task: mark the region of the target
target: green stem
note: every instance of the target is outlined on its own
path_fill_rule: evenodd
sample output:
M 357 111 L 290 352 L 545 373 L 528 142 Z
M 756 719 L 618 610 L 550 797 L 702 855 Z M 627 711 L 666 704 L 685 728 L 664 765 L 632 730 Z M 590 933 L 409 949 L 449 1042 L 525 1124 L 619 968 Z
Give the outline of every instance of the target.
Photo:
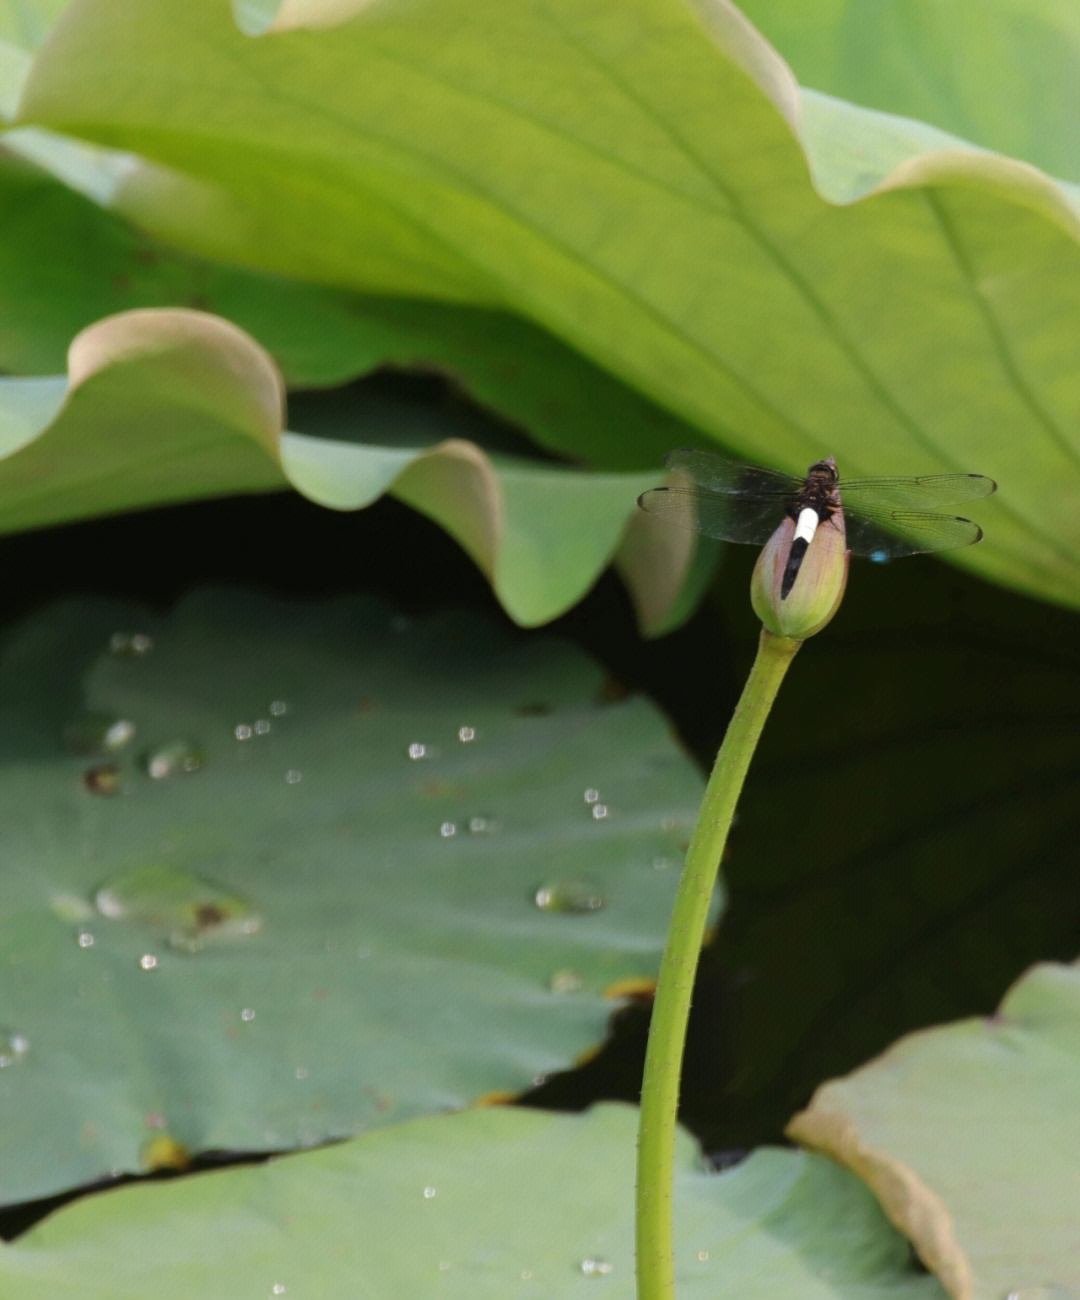
M 681 1069 L 693 984 L 718 870 L 736 804 L 761 731 L 787 669 L 802 641 L 775 635 L 763 629 L 749 678 L 730 722 L 706 789 L 676 894 L 652 1012 L 642 1087 L 638 1146 L 636 1223 L 638 1300 L 674 1300 L 672 1227 L 673 1156 Z

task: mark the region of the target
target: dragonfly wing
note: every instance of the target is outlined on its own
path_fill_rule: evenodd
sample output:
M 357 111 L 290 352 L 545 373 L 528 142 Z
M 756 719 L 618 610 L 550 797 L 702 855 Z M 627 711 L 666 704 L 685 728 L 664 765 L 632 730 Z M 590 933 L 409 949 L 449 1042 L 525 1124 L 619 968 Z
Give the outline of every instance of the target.
M 665 463 L 671 470 L 684 476 L 691 484 L 711 492 L 729 494 L 779 497 L 785 501 L 801 488 L 803 480 L 783 473 L 726 459 L 715 454 L 682 447 L 665 456 Z
M 648 513 L 671 523 L 706 536 L 729 542 L 763 545 L 783 520 L 785 513 L 784 498 L 751 498 L 696 489 L 685 489 L 673 486 L 648 490 L 639 499 L 639 505 Z
M 932 510 L 981 498 L 993 493 L 997 486 L 993 479 L 978 474 L 950 474 L 903 478 L 882 478 L 841 481 L 839 486 L 844 503 L 860 508 L 859 504 L 864 497 L 878 511 L 909 511 Z
M 911 511 L 880 512 L 845 508 L 846 543 L 854 554 L 885 560 L 967 546 L 979 541 L 983 535 L 980 527 L 971 520 L 955 516 Z

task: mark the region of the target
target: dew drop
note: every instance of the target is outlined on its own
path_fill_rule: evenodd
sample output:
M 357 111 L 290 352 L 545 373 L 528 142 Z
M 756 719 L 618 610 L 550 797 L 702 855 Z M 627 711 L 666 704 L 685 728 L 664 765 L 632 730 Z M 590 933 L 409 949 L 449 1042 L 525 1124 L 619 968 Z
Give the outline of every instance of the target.
M 254 1009 L 245 1007 L 240 1011 L 240 1019 L 244 1022 L 250 1022 L 255 1019 L 256 1013 Z
M 561 879 L 546 882 L 535 890 L 534 901 L 536 906 L 545 911 L 572 914 L 584 914 L 600 911 L 607 901 L 596 885 L 584 879 Z
M 584 1276 L 594 1277 L 609 1276 L 613 1270 L 611 1262 L 603 1258 L 590 1256 L 580 1260 L 579 1269 Z
M 300 770 L 296 769 L 290 769 L 286 771 L 284 779 L 286 784 L 296 784 L 300 782 L 302 778 L 302 774 Z
M 14 1032 L 0 1029 L 0 1068 L 7 1068 L 24 1058 L 29 1048 L 29 1041 L 24 1035 Z
M 144 953 L 139 959 L 139 965 L 142 970 L 147 971 L 154 970 L 159 968 L 159 962 L 156 955 L 148 953 Z
M 456 824 L 452 822 L 443 822 L 440 827 L 440 836 L 443 838 L 451 838 L 456 836 L 458 828 Z
M 146 655 L 153 647 L 153 638 L 145 633 L 118 631 L 109 636 L 109 652 L 119 657 L 123 656 L 138 657 Z
M 95 942 L 95 937 L 93 933 L 87 930 L 80 930 L 77 935 L 77 942 L 79 947 L 84 949 L 92 947 Z
M 428 759 L 434 756 L 431 747 L 423 743 L 414 742 L 409 745 L 407 750 L 408 758 L 413 761 L 418 761 Z
M 470 726 L 461 726 L 457 733 L 459 742 L 464 743 L 468 743 L 474 741 L 476 737 L 476 732 L 474 728 Z
M 122 780 L 120 767 L 114 764 L 107 764 L 86 769 L 83 774 L 82 781 L 83 788 L 89 792 L 100 796 L 111 797 L 122 792 Z
M 197 772 L 205 765 L 206 755 L 202 748 L 195 742 L 189 739 L 176 739 L 145 755 L 143 761 L 146 772 L 151 779 L 158 780 Z
M 583 986 L 582 976 L 577 972 L 571 969 L 562 969 L 554 972 L 549 981 L 549 989 L 552 993 L 561 995 L 570 994 L 580 991 Z
M 253 727 L 254 734 L 259 735 L 264 735 L 270 732 L 272 725 L 268 719 L 257 719 Z
M 198 952 L 212 940 L 254 934 L 260 927 L 263 919 L 244 899 L 192 874 L 161 864 L 153 864 L 118 874 L 105 882 L 95 894 L 94 902 L 98 912 L 111 920 L 126 922 L 164 934 L 173 949 L 190 954 Z
M 423 1193 L 423 1197 L 426 1199 L 433 1199 L 436 1195 L 437 1190 L 433 1185 L 424 1186 Z
M 710 1252 L 704 1249 L 698 1251 L 697 1258 L 699 1262 L 707 1262 L 710 1256 Z
M 306 1080 L 309 1076 L 309 1068 L 304 1066 L 298 1066 L 294 1071 L 294 1077 L 299 1081 Z
M 131 721 L 113 714 L 97 711 L 87 711 L 71 719 L 62 729 L 61 740 L 64 748 L 69 752 L 81 755 L 106 755 L 122 749 L 135 736 L 135 724 Z
M 489 834 L 494 833 L 497 828 L 497 824 L 494 820 L 484 816 L 475 816 L 469 818 L 468 825 L 468 829 L 471 834 Z
M 276 1296 L 280 1296 L 286 1294 L 286 1287 L 283 1283 L 275 1282 L 271 1289 L 271 1295 Z
M 268 707 L 268 711 L 272 717 L 279 717 L 284 715 L 289 711 L 289 706 L 287 702 L 281 699 L 276 699 L 271 701 Z
M 245 741 L 250 739 L 252 735 L 252 729 L 250 725 L 241 723 L 236 725 L 234 729 L 234 736 L 237 741 Z
M 606 819 L 609 815 L 609 809 L 607 805 L 597 803 L 592 806 L 591 810 L 591 814 L 594 820 L 601 820 Z
M 445 1272 L 450 1270 L 452 1264 L 447 1260 L 440 1260 L 438 1265 L 439 1271 Z
M 598 789 L 593 788 L 589 788 L 584 791 L 584 802 L 587 804 L 593 804 L 597 803 L 600 797 Z

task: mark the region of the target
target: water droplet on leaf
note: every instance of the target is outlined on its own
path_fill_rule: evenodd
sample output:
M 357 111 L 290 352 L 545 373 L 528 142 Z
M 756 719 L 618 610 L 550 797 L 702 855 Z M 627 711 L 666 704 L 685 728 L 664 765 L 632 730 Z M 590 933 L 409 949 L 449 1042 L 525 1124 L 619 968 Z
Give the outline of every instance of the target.
M 579 1266 L 580 1271 L 584 1276 L 595 1277 L 608 1276 L 613 1272 L 613 1266 L 610 1261 L 602 1258 L 589 1256 L 581 1260 Z
M 82 782 L 83 788 L 89 792 L 100 796 L 111 797 L 121 793 L 122 787 L 121 768 L 113 763 L 86 769 L 83 774 Z
M 153 638 L 147 634 L 135 632 L 118 631 L 112 634 L 109 641 L 109 651 L 114 655 L 119 656 L 142 657 L 149 653 L 153 646 Z
M 197 743 L 189 739 L 176 739 L 144 756 L 144 766 L 147 773 L 152 779 L 158 780 L 181 775 L 190 774 L 201 770 L 206 761 L 206 754 Z
M 87 711 L 71 719 L 63 728 L 61 738 L 64 748 L 69 752 L 82 755 L 104 755 L 116 752 L 128 744 L 136 732 L 134 723 L 117 715 L 98 711 Z
M 163 933 L 173 949 L 195 954 L 213 940 L 233 938 L 252 934 L 260 928 L 262 919 L 246 900 L 208 881 L 178 869 L 161 864 L 152 864 L 116 875 L 100 887 L 93 899 L 100 914 L 112 920 L 127 922 Z
M 605 906 L 606 899 L 595 884 L 583 879 L 561 879 L 547 882 L 537 888 L 534 897 L 535 905 L 542 910 L 570 914 L 585 914 L 598 911 Z
M 549 981 L 549 988 L 552 993 L 559 994 L 570 994 L 580 991 L 583 985 L 582 976 L 576 971 L 569 969 L 562 969 L 553 973 Z
M 5 1068 L 14 1064 L 22 1059 L 29 1049 L 29 1041 L 24 1035 L 0 1028 L 0 1068 Z

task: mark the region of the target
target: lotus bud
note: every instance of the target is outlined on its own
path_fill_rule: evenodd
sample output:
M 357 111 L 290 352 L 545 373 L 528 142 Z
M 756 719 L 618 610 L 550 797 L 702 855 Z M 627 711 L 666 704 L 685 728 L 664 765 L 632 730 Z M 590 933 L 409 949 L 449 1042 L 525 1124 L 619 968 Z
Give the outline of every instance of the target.
M 837 503 L 828 519 L 816 526 L 808 543 L 805 534 L 811 529 L 806 521 L 786 517 L 763 548 L 755 567 L 751 585 L 751 600 L 755 612 L 765 627 L 774 634 L 795 640 L 803 640 L 821 630 L 831 619 L 839 606 L 846 585 L 850 553 L 844 546 L 845 533 L 842 508 Z

